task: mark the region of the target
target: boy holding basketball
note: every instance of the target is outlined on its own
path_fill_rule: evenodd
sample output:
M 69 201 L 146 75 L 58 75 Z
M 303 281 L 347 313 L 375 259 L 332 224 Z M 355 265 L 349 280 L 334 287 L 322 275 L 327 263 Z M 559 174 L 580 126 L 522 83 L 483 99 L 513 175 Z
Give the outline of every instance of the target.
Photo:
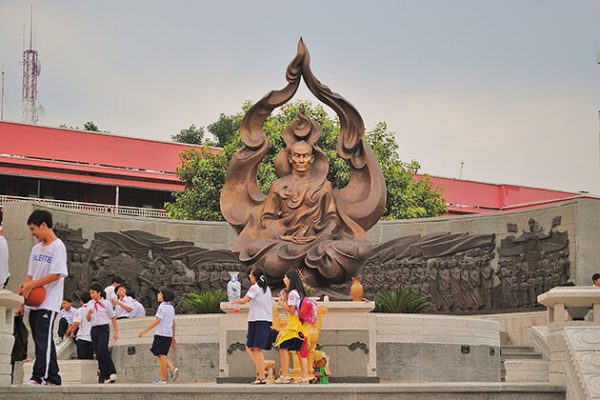
M 31 378 L 25 385 L 61 385 L 61 379 L 57 362 L 55 345 L 52 337 L 54 324 L 61 307 L 64 287 L 64 278 L 68 276 L 66 247 L 53 231 L 52 215 L 46 210 L 34 210 L 27 221 L 31 234 L 40 242 L 32 248 L 26 281 L 22 284 L 19 291 L 26 299 L 35 288 L 41 287 L 45 288 L 45 297 L 39 306 L 29 306 L 29 321 L 32 335 L 35 346 L 35 359 Z

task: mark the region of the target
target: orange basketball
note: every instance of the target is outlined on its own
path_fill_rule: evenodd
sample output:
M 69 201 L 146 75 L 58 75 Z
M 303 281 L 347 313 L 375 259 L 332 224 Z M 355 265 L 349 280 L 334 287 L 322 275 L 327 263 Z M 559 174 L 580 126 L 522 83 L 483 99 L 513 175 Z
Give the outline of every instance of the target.
M 46 296 L 46 291 L 44 287 L 37 287 L 33 289 L 25 300 L 25 305 L 32 307 L 36 307 L 42 304 Z

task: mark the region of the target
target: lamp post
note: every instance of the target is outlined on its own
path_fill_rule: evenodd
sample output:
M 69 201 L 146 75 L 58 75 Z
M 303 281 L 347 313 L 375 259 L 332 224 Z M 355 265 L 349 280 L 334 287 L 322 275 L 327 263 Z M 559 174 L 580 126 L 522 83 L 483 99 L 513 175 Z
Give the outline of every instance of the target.
M 599 168 L 600 166 L 600 109 L 599 111 L 599 120 L 598 118 L 599 123 L 598 140 L 599 138 L 598 144 L 599 155 L 598 153 L 599 160 Z M 597 64 L 600 64 L 600 52 L 599 50 L 596 54 L 597 60 Z
M 1 120 L 5 119 L 3 117 L 4 97 L 4 77 L 5 73 L 4 70 L 4 66 L 2 66 L 1 77 L 1 85 L 0 104 L 0 120 Z

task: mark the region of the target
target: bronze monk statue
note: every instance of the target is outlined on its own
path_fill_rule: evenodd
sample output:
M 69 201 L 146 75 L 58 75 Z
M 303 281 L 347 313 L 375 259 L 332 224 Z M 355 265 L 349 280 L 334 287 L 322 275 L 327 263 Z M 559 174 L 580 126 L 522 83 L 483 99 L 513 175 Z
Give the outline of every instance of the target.
M 289 268 L 299 268 L 310 285 L 325 293 L 330 284 L 344 283 L 359 274 L 362 266 L 373 252 L 365 234 L 378 220 L 384 211 L 386 200 L 385 182 L 379 165 L 371 149 L 363 139 L 364 123 L 356 109 L 342 97 L 320 83 L 311 72 L 308 52 L 301 38 L 298 47 L 298 53 L 287 69 L 287 86 L 281 90 L 269 92 L 247 112 L 242 122 L 240 133 L 245 146 L 234 155 L 230 163 L 220 201 L 222 213 L 238 234 L 233 250 L 243 264 L 264 267 L 269 277 L 280 280 Z M 348 162 L 350 169 L 350 180 L 344 188 L 333 188 L 327 177 L 330 161 L 317 144 L 321 131 L 318 124 L 300 111 L 296 119 L 285 129 L 283 136 L 286 146 L 275 159 L 275 172 L 279 178 L 273 182 L 267 196 L 259 190 L 256 177 L 258 165 L 268 150 L 268 140 L 262 129 L 265 120 L 273 110 L 290 100 L 298 88 L 301 76 L 315 96 L 333 109 L 340 118 L 340 131 L 337 147 L 338 155 Z

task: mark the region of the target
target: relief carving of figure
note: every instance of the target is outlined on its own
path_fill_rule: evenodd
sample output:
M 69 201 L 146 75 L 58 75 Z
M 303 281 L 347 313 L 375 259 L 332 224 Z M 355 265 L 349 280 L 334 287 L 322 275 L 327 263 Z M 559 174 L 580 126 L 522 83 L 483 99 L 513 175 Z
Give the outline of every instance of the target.
M 441 260 L 440 265 L 439 278 L 438 285 L 440 304 L 440 310 L 446 312 L 450 311 L 453 306 L 453 299 L 451 291 L 451 281 L 449 264 L 447 260 Z

